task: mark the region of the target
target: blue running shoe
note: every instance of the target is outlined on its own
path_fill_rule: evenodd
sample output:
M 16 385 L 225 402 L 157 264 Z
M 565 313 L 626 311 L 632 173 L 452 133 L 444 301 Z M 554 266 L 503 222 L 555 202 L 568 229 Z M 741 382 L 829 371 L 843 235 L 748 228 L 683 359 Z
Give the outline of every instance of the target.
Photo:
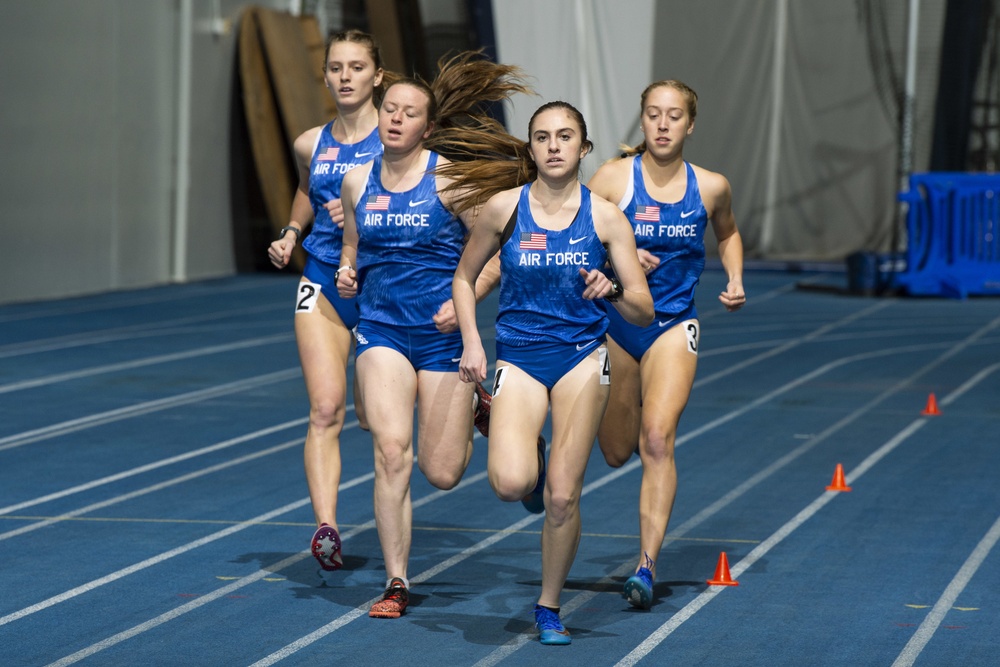
M 644 609 L 650 609 L 653 598 L 653 585 L 652 574 L 650 570 L 643 567 L 626 581 L 622 595 L 626 598 L 633 607 Z
M 530 513 L 537 514 L 544 512 L 544 492 L 546 473 L 545 456 L 546 440 L 540 435 L 537 442 L 539 463 L 539 473 L 536 485 L 532 491 L 521 500 L 522 504 Z
M 626 581 L 622 595 L 628 600 L 633 607 L 647 610 L 651 607 L 653 599 L 653 578 L 651 570 L 655 566 L 655 562 L 650 559 L 648 554 L 644 552 L 645 564 L 637 572 Z
M 567 630 L 563 627 L 558 614 L 546 608 L 536 604 L 534 608 L 535 624 L 540 632 L 540 643 L 544 645 L 567 645 L 571 643 L 571 638 Z

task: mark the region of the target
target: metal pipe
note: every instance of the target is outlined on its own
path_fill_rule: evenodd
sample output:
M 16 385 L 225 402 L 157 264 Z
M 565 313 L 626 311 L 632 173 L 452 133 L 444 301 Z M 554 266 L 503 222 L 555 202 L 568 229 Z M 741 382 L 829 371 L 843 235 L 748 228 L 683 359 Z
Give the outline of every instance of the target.
M 178 33 L 179 37 L 178 70 L 176 150 L 172 262 L 172 278 L 174 282 L 184 282 L 187 278 L 187 245 L 189 214 L 190 153 L 191 117 L 191 79 L 193 12 L 193 0 L 181 0 L 179 7 Z

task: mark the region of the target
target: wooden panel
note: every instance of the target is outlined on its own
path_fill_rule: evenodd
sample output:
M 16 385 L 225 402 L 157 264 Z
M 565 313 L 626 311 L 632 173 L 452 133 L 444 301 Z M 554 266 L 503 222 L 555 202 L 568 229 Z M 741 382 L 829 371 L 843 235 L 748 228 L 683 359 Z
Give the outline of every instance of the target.
M 336 109 L 323 81 L 324 42 L 314 17 L 300 18 L 258 7 L 249 7 L 242 15 L 239 38 L 239 60 L 244 109 L 250 136 L 251 149 L 268 218 L 275 235 L 288 222 L 292 199 L 298 184 L 298 173 L 292 148 L 293 141 L 303 132 L 335 117 Z M 299 246 L 293 255 L 291 267 L 300 270 L 304 264 L 304 255 Z
M 396 0 L 365 0 L 365 6 L 371 33 L 378 41 L 383 58 L 385 68 L 397 73 L 409 75 L 403 48 L 404 41 L 401 28 Z
M 281 124 L 277 101 L 271 83 L 259 34 L 259 8 L 250 7 L 244 13 L 241 19 L 239 38 L 239 65 L 244 112 L 250 136 L 251 149 L 268 218 L 277 232 L 288 218 L 295 185 L 295 171 L 290 148 Z

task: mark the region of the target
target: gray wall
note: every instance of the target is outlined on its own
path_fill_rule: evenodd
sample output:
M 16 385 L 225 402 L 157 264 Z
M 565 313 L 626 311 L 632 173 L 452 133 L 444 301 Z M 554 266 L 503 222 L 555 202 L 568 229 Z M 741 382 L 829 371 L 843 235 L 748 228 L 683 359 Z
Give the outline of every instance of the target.
M 227 0 L 14 0 L 0 4 L 1 91 L 0 212 L 4 243 L 0 252 L 0 304 L 232 275 L 235 269 L 233 231 L 231 173 L 248 169 L 230 160 L 238 18 L 249 2 Z M 686 157 L 730 177 L 738 220 L 751 257 L 836 260 L 859 248 L 885 249 L 895 212 L 896 129 L 880 104 L 854 3 L 823 0 L 641 0 L 637 2 L 548 0 L 495 0 L 501 59 L 526 65 L 546 99 L 579 95 L 605 158 L 619 141 L 635 142 L 638 93 L 646 81 L 671 76 L 689 81 L 702 96 L 696 132 Z M 938 34 L 944 0 L 923 0 L 916 169 L 925 169 L 936 77 Z M 775 11 L 783 3 L 789 10 L 779 142 L 773 143 Z M 902 57 L 906 0 L 892 0 L 895 56 Z M 182 102 L 183 36 L 190 36 L 190 102 Z M 531 98 L 516 103 L 512 131 L 524 132 L 518 113 L 533 110 L 542 100 Z M 253 3 L 284 11 L 297 4 L 288 0 Z M 770 173 L 766 156 L 778 145 L 778 167 Z M 536 20 L 562 5 L 562 20 Z M 181 30 L 184 6 L 193 9 L 189 29 Z M 181 107 L 189 112 L 188 135 L 183 130 Z M 176 167 L 186 151 L 187 178 Z M 645 7 L 645 20 L 629 14 L 637 7 Z
M 5 241 L 0 252 L 0 303 L 68 296 L 233 274 L 234 266 L 230 204 L 229 132 L 238 16 L 248 2 L 196 0 L 192 1 L 189 158 L 190 175 L 185 208 L 176 211 L 177 187 L 179 69 L 182 64 L 179 26 L 184 2 L 177 0 L 23 0 L 0 5 L 0 86 L 4 99 L 0 112 L 3 151 L 0 155 L 0 211 Z M 289 2 L 255 3 L 287 10 Z M 187 237 L 181 248 L 175 248 L 174 239 Z M 181 234 L 176 225 L 187 220 Z

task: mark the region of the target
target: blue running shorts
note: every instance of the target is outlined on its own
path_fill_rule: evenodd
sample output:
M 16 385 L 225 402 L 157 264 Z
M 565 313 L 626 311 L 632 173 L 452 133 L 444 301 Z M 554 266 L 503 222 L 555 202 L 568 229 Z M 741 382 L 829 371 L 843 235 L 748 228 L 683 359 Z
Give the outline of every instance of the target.
M 386 347 L 397 351 L 406 357 L 416 371 L 426 370 L 431 371 L 458 372 L 463 350 L 463 345 L 460 330 L 449 333 L 441 333 L 434 324 L 414 327 L 403 327 L 384 324 L 370 320 L 362 319 L 355 330 L 356 346 L 356 356 L 373 347 Z
M 565 375 L 605 342 L 606 337 L 602 336 L 580 344 L 566 343 L 536 343 L 519 346 L 509 345 L 496 341 L 497 360 L 506 362 L 522 370 L 550 390 Z
M 609 324 L 607 335 L 617 344 L 638 362 L 660 336 L 667 331 L 684 322 L 697 318 L 697 313 L 693 302 L 688 308 L 676 315 L 656 318 L 652 324 L 646 327 L 638 327 L 627 322 L 617 312 L 614 308 L 608 308 Z

